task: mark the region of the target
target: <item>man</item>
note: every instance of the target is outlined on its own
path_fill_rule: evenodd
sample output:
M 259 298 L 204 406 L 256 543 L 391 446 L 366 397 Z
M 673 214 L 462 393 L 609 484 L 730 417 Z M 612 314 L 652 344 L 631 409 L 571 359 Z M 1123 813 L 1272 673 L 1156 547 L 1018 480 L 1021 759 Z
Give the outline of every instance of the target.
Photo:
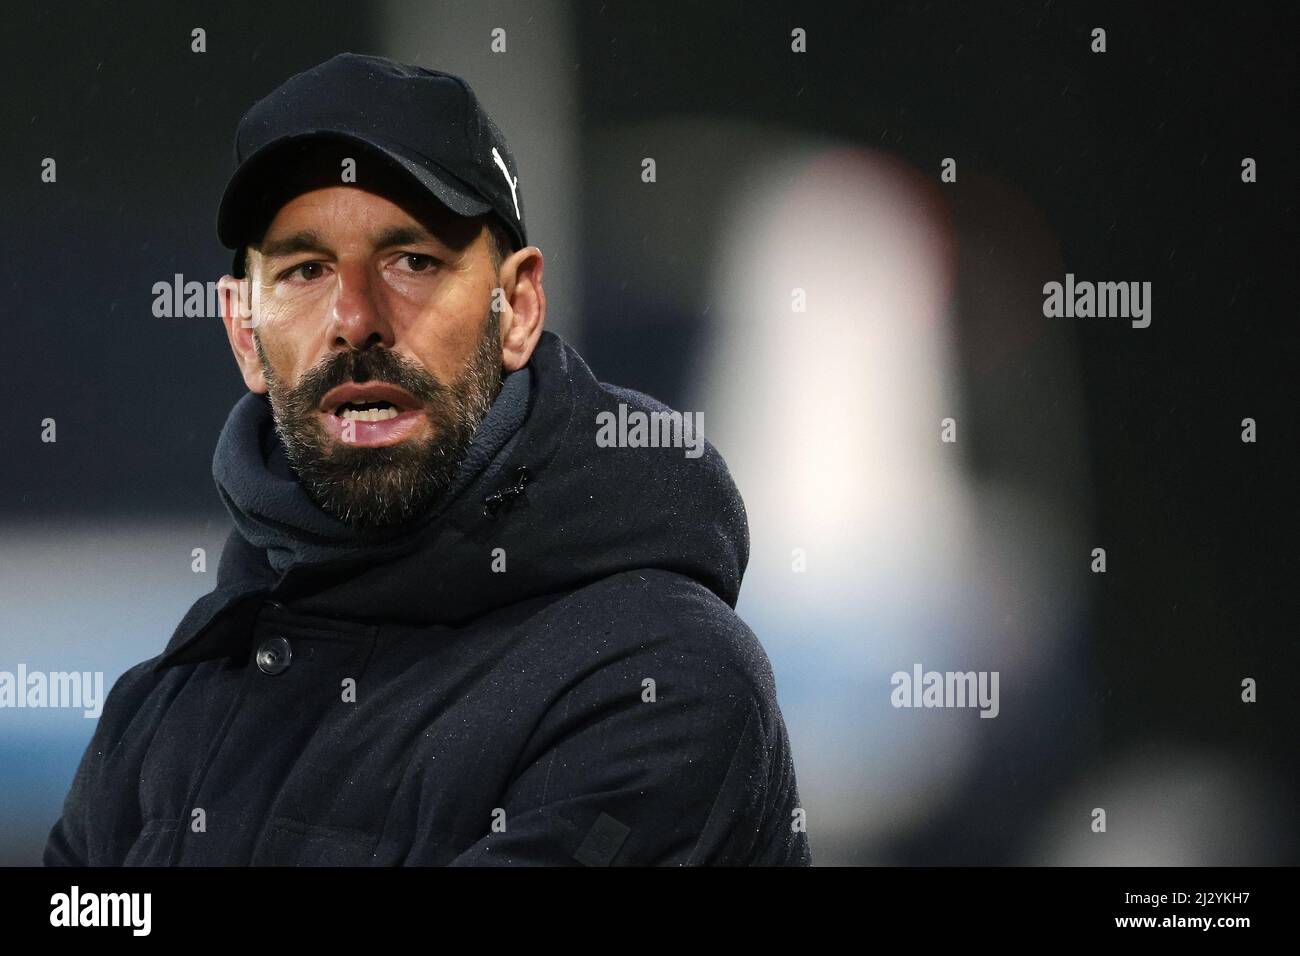
M 44 853 L 47 865 L 811 864 L 787 736 L 766 654 L 733 610 L 749 553 L 744 506 L 716 450 L 597 441 L 601 416 L 670 412 L 646 395 L 598 383 L 577 353 L 544 327 L 543 254 L 526 240 L 518 172 L 506 142 L 460 77 L 346 53 L 289 80 L 248 111 L 236 135 L 237 170 L 220 205 L 218 235 L 235 253 L 234 273 L 221 279 L 224 325 L 249 393 L 236 404 L 217 443 L 213 477 L 234 522 L 213 591 L 192 606 L 163 653 L 128 670 L 115 684 Z

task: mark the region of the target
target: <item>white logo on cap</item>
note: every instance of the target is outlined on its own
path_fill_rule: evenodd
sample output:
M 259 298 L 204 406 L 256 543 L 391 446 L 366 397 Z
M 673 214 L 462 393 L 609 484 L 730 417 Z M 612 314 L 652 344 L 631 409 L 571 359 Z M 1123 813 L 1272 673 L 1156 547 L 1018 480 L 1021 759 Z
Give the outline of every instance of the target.
M 492 147 L 492 154 L 496 163 L 505 177 L 511 189 L 517 220 L 520 216 L 516 191 L 518 180 L 517 176 L 512 179 L 509 173 L 505 163 L 496 147 Z

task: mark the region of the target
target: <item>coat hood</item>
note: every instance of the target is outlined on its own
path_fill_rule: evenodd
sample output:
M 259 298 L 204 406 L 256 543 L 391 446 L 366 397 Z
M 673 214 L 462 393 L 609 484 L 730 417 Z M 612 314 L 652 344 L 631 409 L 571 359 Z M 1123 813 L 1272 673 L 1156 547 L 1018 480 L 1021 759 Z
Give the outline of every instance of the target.
M 526 414 L 486 463 L 470 455 L 450 498 L 423 519 L 375 539 L 339 530 L 322 511 L 277 513 L 258 490 L 277 479 L 276 458 L 283 455 L 265 396 L 245 395 L 230 413 L 213 461 L 218 488 L 236 520 L 221 557 L 216 588 L 198 600 L 178 626 L 156 668 L 224 655 L 247 630 L 248 617 L 269 599 L 292 605 L 295 611 L 367 621 L 416 625 L 457 624 L 520 601 L 572 591 L 609 576 L 651 567 L 694 578 L 734 609 L 748 558 L 749 538 L 743 503 L 720 454 L 705 440 L 701 451 L 680 447 L 609 447 L 605 438 L 624 433 L 643 416 L 660 425 L 673 411 L 644 394 L 598 382 L 582 358 L 556 334 L 544 331 L 528 365 Z M 480 428 L 500 427 L 504 417 L 497 413 Z

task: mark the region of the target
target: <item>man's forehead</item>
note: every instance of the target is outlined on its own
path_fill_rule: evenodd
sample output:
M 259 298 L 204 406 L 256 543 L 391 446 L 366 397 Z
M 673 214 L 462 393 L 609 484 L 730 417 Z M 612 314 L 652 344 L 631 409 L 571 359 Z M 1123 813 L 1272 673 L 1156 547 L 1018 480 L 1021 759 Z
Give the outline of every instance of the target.
M 399 189 L 390 190 L 356 185 L 331 185 L 306 191 L 292 198 L 278 209 L 257 247 L 266 256 L 278 255 L 287 239 L 298 237 L 298 245 L 304 245 L 304 237 L 324 247 L 333 242 L 361 238 L 376 246 L 403 243 L 436 242 L 459 250 L 473 242 L 483 229 L 481 217 L 462 217 L 427 195 Z

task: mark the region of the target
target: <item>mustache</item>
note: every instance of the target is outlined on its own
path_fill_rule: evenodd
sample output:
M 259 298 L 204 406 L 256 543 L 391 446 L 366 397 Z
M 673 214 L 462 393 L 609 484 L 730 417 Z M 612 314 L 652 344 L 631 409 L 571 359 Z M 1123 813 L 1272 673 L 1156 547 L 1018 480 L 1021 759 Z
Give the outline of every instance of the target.
M 449 391 L 450 387 L 422 368 L 386 348 L 370 348 L 339 353 L 325 362 L 303 374 L 293 391 L 295 402 L 314 408 L 331 389 L 348 383 L 383 382 L 402 388 L 419 401 L 426 403 Z

